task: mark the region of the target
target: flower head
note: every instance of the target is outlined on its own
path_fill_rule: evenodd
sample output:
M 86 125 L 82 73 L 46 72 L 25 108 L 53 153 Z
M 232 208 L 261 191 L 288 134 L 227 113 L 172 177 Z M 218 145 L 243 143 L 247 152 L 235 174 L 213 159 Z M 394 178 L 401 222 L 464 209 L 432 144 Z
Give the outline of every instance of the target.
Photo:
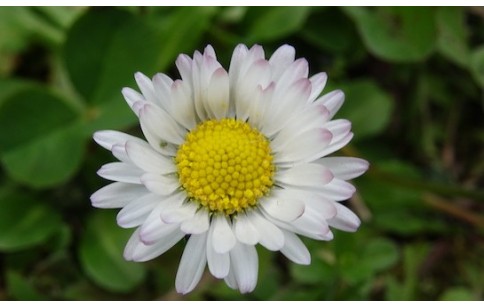
M 295 59 L 295 49 L 287 45 L 281 46 L 267 61 L 262 47 L 240 45 L 234 50 L 228 72 L 218 63 L 213 47 L 207 46 L 203 54 L 195 51 L 193 58 L 181 54 L 175 62 L 182 78 L 176 81 L 163 74 L 157 74 L 151 80 L 140 73 L 134 74 L 141 93 L 126 87 L 122 92 L 128 104 L 137 116 L 147 141 L 117 131 L 99 131 L 93 136 L 96 142 L 113 153 L 119 162 L 106 164 L 97 173 L 102 177 L 116 182 L 99 189 L 91 198 L 93 206 L 103 208 L 121 208 L 116 220 L 122 228 L 136 228 L 125 248 L 124 257 L 128 260 L 143 262 L 161 255 L 185 236 L 189 237 L 177 272 L 176 288 L 179 293 L 191 292 L 198 283 L 207 264 L 212 275 L 244 293 L 252 291 L 257 284 L 258 258 L 255 245 L 260 244 L 271 251 L 279 251 L 292 261 L 301 264 L 310 264 L 310 253 L 296 234 L 319 240 L 330 240 L 334 237 L 329 227 L 355 232 L 360 223 L 359 218 L 339 202 L 351 197 L 356 189 L 348 181 L 367 171 L 368 163 L 362 159 L 346 157 L 325 157 L 346 145 L 352 139 L 351 124 L 348 120 L 331 120 L 344 101 L 344 94 L 338 90 L 320 96 L 327 79 L 325 72 L 308 77 L 308 62 L 304 59 Z

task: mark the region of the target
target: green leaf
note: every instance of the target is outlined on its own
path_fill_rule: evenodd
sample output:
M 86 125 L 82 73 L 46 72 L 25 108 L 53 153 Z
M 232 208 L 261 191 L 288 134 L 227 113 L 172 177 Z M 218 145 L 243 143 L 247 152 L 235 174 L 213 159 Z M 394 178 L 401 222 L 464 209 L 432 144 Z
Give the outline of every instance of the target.
M 134 85 L 134 73 L 140 71 L 149 76 L 154 73 L 156 68 L 154 64 L 159 54 L 158 46 L 154 32 L 141 20 L 126 12 L 113 9 L 91 9 L 74 23 L 69 32 L 63 51 L 63 55 L 66 66 L 74 86 L 87 102 L 101 104 L 115 96 L 120 96 L 121 87 Z
M 25 89 L 14 94 L 4 100 L 0 106 L 0 154 L 16 148 L 62 128 L 72 122 L 77 116 L 73 109 L 68 106 L 65 101 L 43 89 L 33 87 L 30 89 Z
M 434 218 L 432 220 L 432 214 L 423 204 L 421 191 L 406 187 L 403 187 L 391 180 L 395 178 L 408 182 L 420 181 L 420 170 L 409 164 L 396 160 L 375 162 L 372 165 L 374 176 L 358 179 L 358 188 L 365 202 L 372 211 L 379 214 L 373 217 L 373 224 L 381 229 L 397 233 L 403 235 L 420 234 L 445 230 L 446 228 L 442 221 Z
M 468 288 L 462 287 L 455 287 L 446 290 L 439 300 L 444 301 L 474 301 L 479 300 Z
M 17 300 L 29 301 L 40 300 L 46 300 L 46 298 L 37 290 L 32 285 L 30 281 L 18 273 L 10 270 L 6 275 L 7 289 L 9 296 Z
M 73 126 L 67 126 L 54 132 L 38 138 L 24 145 L 7 152 L 2 156 L 1 160 L 8 174 L 17 181 L 31 186 L 37 188 L 43 188 L 52 187 L 67 180 L 77 171 L 82 161 L 86 142 L 85 135 L 79 127 L 75 125 Z
M 386 7 L 374 9 L 355 7 L 345 7 L 343 10 L 353 19 L 356 24 L 364 43 L 370 52 L 376 56 L 388 61 L 401 62 L 412 62 L 424 60 L 433 52 L 436 41 L 436 29 L 434 21 L 435 10 L 433 8 L 421 7 Z
M 345 102 L 340 111 L 337 113 L 336 118 L 344 118 L 352 121 L 352 128 L 355 135 L 355 140 L 360 140 L 377 135 L 385 130 L 390 120 L 391 115 L 394 103 L 390 96 L 371 80 L 358 80 L 341 87 L 345 94 Z
M 38 245 L 46 240 L 55 232 L 61 228 L 61 224 L 60 219 L 56 212 L 51 210 L 47 205 L 27 195 L 16 192 L 2 192 L 0 195 L 0 250 L 6 252 L 12 252 Z
M 484 45 L 482 45 L 476 49 L 472 51 L 470 68 L 475 80 L 477 81 L 480 86 L 480 87 L 484 88 Z
M 401 282 L 394 279 L 394 277 L 388 277 L 387 284 L 386 300 L 396 301 L 397 300 L 404 301 L 416 300 L 418 299 L 418 295 L 421 288 L 420 282 L 421 278 L 420 270 L 423 262 L 428 254 L 429 249 L 429 245 L 425 243 L 414 243 L 405 246 L 403 253 L 403 266 L 404 274 Z
M 438 31 L 438 48 L 440 52 L 450 60 L 463 67 L 467 67 L 469 63 L 468 32 L 465 17 L 465 13 L 463 8 L 455 7 L 439 7 L 436 14 Z
M 358 38 L 358 35 L 355 30 L 348 17 L 341 13 L 341 11 L 336 8 L 326 8 L 316 14 L 312 13 L 309 17 L 304 27 L 301 31 L 301 36 L 307 41 L 321 49 L 329 51 L 336 55 L 343 53 L 347 54 L 354 51 L 356 47 L 363 47 Z
M 203 35 L 209 28 L 210 22 L 218 9 L 213 7 L 178 7 L 175 11 L 168 15 L 159 15 L 155 14 L 149 17 L 149 23 L 153 28 L 158 30 L 157 35 L 159 44 L 156 48 L 158 57 L 157 58 L 155 68 L 162 71 L 173 65 L 176 58 L 180 53 L 192 53 L 193 49 L 197 47 Z
M 272 7 L 268 8 L 264 8 L 262 13 L 257 15 L 256 19 L 252 23 L 247 34 L 248 41 L 253 42 L 261 42 L 275 40 L 289 35 L 299 30 L 303 25 L 310 11 L 310 7 Z M 250 9 L 248 14 L 250 14 Z
M 374 271 L 378 271 L 386 269 L 394 265 L 398 260 L 398 255 L 397 246 L 392 242 L 386 239 L 382 238 L 375 238 L 366 245 L 365 246 L 361 258 L 361 266 L 366 267 Z
M 61 98 L 44 89 L 31 86 L 9 96 L 0 105 L 0 159 L 7 172 L 13 179 L 36 188 L 51 187 L 64 181 L 74 174 L 81 162 L 85 144 L 85 136 L 83 131 L 79 128 L 80 116 Z
M 133 289 L 144 279 L 145 273 L 145 269 L 142 264 L 125 261 L 123 257 L 124 248 L 132 232 L 131 230 L 126 230 L 119 227 L 115 224 L 116 219 L 112 212 L 104 211 L 98 211 L 88 222 L 86 230 L 81 240 L 79 251 L 79 257 L 83 268 L 86 274 L 95 282 L 99 285 L 113 292 L 127 292 Z

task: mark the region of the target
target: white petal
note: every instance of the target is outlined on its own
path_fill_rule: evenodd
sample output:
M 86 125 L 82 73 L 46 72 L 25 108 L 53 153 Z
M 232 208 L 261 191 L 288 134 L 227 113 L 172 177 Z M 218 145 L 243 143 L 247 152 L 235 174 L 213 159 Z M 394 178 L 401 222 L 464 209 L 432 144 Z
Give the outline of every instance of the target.
M 140 227 L 140 238 L 143 244 L 150 246 L 155 244 L 176 230 L 179 230 L 179 224 L 167 224 L 162 221 L 160 217 L 158 217 L 158 220 L 153 219 L 146 222 Z
M 191 81 L 192 67 L 192 59 L 188 56 L 184 54 L 180 54 L 177 59 L 175 63 L 178 69 L 183 80 L 187 81 Z
M 139 117 L 140 115 L 140 113 L 144 106 L 148 104 L 153 104 L 145 100 L 141 100 L 136 102 L 131 106 L 131 107 L 134 113 Z
M 307 60 L 303 58 L 300 58 L 295 61 L 289 65 L 281 75 L 281 77 L 277 80 L 276 92 L 282 91 L 286 91 L 294 82 L 302 78 L 307 78 L 308 76 L 309 68 Z M 303 101 L 306 102 L 306 100 Z
M 304 212 L 305 208 L 304 202 L 300 200 L 295 198 L 291 198 L 291 196 L 285 193 L 281 193 L 279 194 L 275 194 L 272 196 L 260 199 L 261 206 L 265 212 L 275 218 L 284 221 L 292 221 L 296 219 L 301 216 Z
M 269 60 L 272 68 L 272 75 L 274 80 L 278 80 L 283 72 L 288 66 L 294 62 L 295 58 L 295 51 L 294 47 L 286 44 L 278 48 L 272 55 Z
M 168 195 L 170 194 L 180 187 L 180 185 L 177 179 L 171 176 L 164 176 L 160 174 L 150 173 L 146 173 L 141 176 L 140 182 L 144 184 L 147 189 L 154 193 L 161 195 Z
M 91 202 L 94 207 L 103 208 L 121 208 L 130 202 L 148 193 L 147 189 L 141 185 L 136 185 L 116 182 L 105 186 L 95 192 L 90 198 Z
M 361 221 L 351 210 L 344 206 L 336 202 L 333 203 L 336 208 L 337 212 L 336 216 L 329 220 L 328 219 L 328 224 L 333 227 L 344 231 L 351 232 L 355 232 L 360 225 Z
M 311 85 L 308 79 L 300 79 L 287 88 L 281 89 L 273 94 L 272 103 L 270 107 L 266 110 L 263 129 L 263 133 L 267 136 L 273 136 L 284 127 L 293 114 L 298 113 L 302 110 L 305 105 L 303 102 L 306 102 L 309 96 L 311 89 Z M 276 91 L 277 91 L 277 84 L 276 86 Z
M 94 133 L 93 138 L 98 144 L 108 150 L 111 150 L 112 148 L 115 144 L 119 144 L 124 145 L 127 141 L 132 140 L 142 140 L 138 138 L 127 134 L 122 132 L 110 130 L 104 130 L 102 131 L 98 131 Z
M 218 68 L 212 75 L 208 86 L 207 93 L 207 100 L 206 105 L 207 113 L 212 117 L 219 120 L 225 118 L 227 114 L 229 107 L 229 80 L 228 73 L 222 68 Z
M 145 99 L 153 103 L 157 103 L 157 98 L 155 94 L 152 81 L 146 76 L 140 72 L 136 72 L 138 73 L 135 73 L 135 79 Z
M 288 141 L 285 145 L 281 147 L 275 156 L 274 163 L 292 163 L 302 161 L 309 162 L 323 156 L 322 154 L 326 149 L 332 138 L 332 134 L 326 129 L 316 128 L 317 129 L 312 129 L 305 132 L 296 138 Z
M 285 241 L 284 247 L 281 249 L 281 253 L 282 253 L 289 259 L 294 262 L 298 264 L 309 265 L 311 262 L 311 256 L 307 248 L 301 240 L 294 233 L 284 230 L 283 230 Z
M 289 169 L 283 170 L 277 173 L 276 178 L 277 182 L 296 187 L 302 187 L 319 188 L 329 183 L 334 177 L 329 168 L 319 164 L 311 163 L 305 163 L 293 167 Z
M 110 163 L 104 165 L 98 170 L 97 174 L 102 177 L 109 180 L 127 183 L 137 184 L 141 184 L 141 177 L 144 172 L 140 169 L 130 164 L 125 163 L 121 162 L 116 162 Z
M 322 105 L 311 105 L 306 107 L 304 111 L 299 113 L 295 113 L 291 118 L 286 124 L 278 133 L 271 142 L 271 148 L 277 148 L 284 144 L 289 140 L 294 138 L 298 138 L 301 134 L 311 129 L 322 128 L 327 120 L 329 116 L 329 111 Z
M 170 206 L 162 211 L 161 216 L 162 220 L 166 223 L 172 224 L 175 223 L 180 223 L 184 221 L 192 218 L 195 214 L 197 209 L 197 205 L 193 204 L 186 204 L 182 205 L 174 205 Z
M 156 140 L 158 145 L 167 142 L 179 145 L 184 142 L 184 131 L 167 113 L 155 105 L 147 104 L 143 106 L 140 112 L 140 120 L 143 132 L 148 139 L 148 135 L 150 135 L 152 139 Z
M 282 232 L 279 228 L 255 211 L 251 211 L 248 215 L 250 221 L 254 226 L 257 230 L 260 236 L 259 243 L 265 247 L 269 250 L 274 251 L 280 250 L 284 244 L 284 236 Z
M 175 172 L 176 168 L 174 164 L 170 159 L 155 151 L 145 142 L 134 141 L 135 140 L 126 142 L 126 146 L 125 146 L 127 154 L 133 163 L 140 168 L 147 172 L 163 174 L 167 174 Z
M 171 87 L 171 91 L 172 103 L 170 107 L 170 113 L 176 121 L 188 130 L 192 130 L 196 125 L 196 117 L 193 100 L 192 99 L 192 93 L 190 87 L 186 81 L 176 80 Z
M 365 172 L 369 168 L 369 163 L 365 160 L 359 158 L 349 157 L 326 157 L 315 161 L 329 168 L 335 177 L 344 180 L 350 180 L 355 178 L 359 176 Z
M 172 79 L 166 75 L 161 73 L 157 73 L 153 78 L 153 87 L 157 100 L 156 102 L 163 110 L 168 111 L 172 105 L 171 96 L 171 87 L 173 83 Z
M 248 48 L 244 45 L 240 44 L 235 47 L 235 48 L 232 55 L 230 64 L 229 69 L 229 75 L 231 82 L 236 82 L 239 75 L 240 75 L 240 71 L 242 64 L 245 59 L 248 52 Z
M 154 243 L 162 237 L 168 232 L 172 229 L 178 228 L 179 224 L 168 224 L 164 222 L 161 218 L 161 212 L 167 207 L 172 205 L 176 205 L 180 206 L 184 200 L 184 193 L 179 193 L 160 200 L 156 207 L 152 210 L 142 225 L 140 229 L 140 237 L 145 244 L 148 245 Z
M 250 292 L 254 290 L 257 284 L 258 272 L 258 259 L 257 252 L 254 246 L 250 245 L 246 245 L 241 243 L 237 243 L 230 253 L 231 271 L 233 271 L 234 277 L 236 281 L 237 286 L 241 293 L 246 293 Z
M 310 103 L 314 101 L 320 94 L 324 88 L 326 84 L 327 80 L 327 74 L 325 73 L 318 73 L 310 78 L 311 86 L 311 94 L 309 97 L 308 102 Z
M 309 215 L 314 215 L 318 217 L 318 219 L 326 220 L 331 218 L 336 215 L 336 209 L 333 204 L 334 202 L 329 200 L 322 195 L 318 193 L 318 190 L 313 191 L 309 191 L 302 189 L 290 189 L 291 193 L 297 198 L 303 201 L 305 205 L 305 212 L 308 212 Z
M 325 156 L 339 150 L 340 149 L 350 142 L 353 137 L 353 133 L 351 132 L 349 132 L 349 133 L 342 138 L 341 138 L 336 142 L 331 141 L 331 142 L 321 153 L 321 157 Z
M 239 242 L 249 245 L 254 245 L 258 243 L 260 238 L 259 234 L 257 230 L 250 222 L 250 220 L 245 213 L 239 213 L 234 219 L 234 232 Z
M 329 199 L 336 201 L 340 201 L 348 199 L 353 195 L 356 190 L 354 186 L 347 182 L 337 178 L 334 178 L 332 181 L 323 187 L 320 188 L 319 191 L 322 195 Z
M 270 66 L 266 60 L 262 59 L 252 64 L 248 71 L 239 79 L 237 87 L 234 90 L 236 94 L 234 98 L 237 119 L 244 121 L 249 117 L 251 107 L 256 99 L 257 94 L 256 91 L 259 86 L 263 89 L 267 87 L 270 82 Z
M 326 236 L 330 230 L 326 220 L 320 219 L 311 214 L 311 210 L 306 211 L 301 217 L 294 221 L 289 224 L 296 228 L 297 232 L 306 236 L 312 238 L 323 240 L 327 237 Z
M 268 87 L 264 89 L 260 86 L 256 88 L 254 96 L 253 95 L 254 101 L 250 105 L 249 113 L 249 117 L 248 121 L 254 127 L 261 131 L 264 126 L 264 120 L 266 117 L 265 112 L 271 106 L 272 97 L 275 87 L 275 83 L 270 83 Z
M 134 232 L 129 239 L 126 245 L 124 251 L 123 256 L 127 261 L 131 261 L 134 259 L 132 258 L 134 251 L 135 251 L 137 246 L 142 242 L 140 242 L 139 233 L 139 228 L 134 231 Z
M 230 268 L 229 273 L 224 279 L 224 280 L 228 287 L 232 288 L 230 289 L 238 290 L 238 287 L 234 272 L 234 271 L 231 266 L 231 270 Z
M 351 129 L 351 122 L 347 120 L 343 119 L 337 119 L 339 120 L 334 120 L 327 123 L 326 123 L 324 127 L 329 130 L 332 134 L 333 138 L 332 142 L 337 142 L 349 133 Z
M 183 238 L 185 234 L 178 229 L 173 230 L 172 232 L 168 234 L 157 242 L 152 245 L 146 245 L 141 242 L 139 235 L 139 227 L 133 234 L 127 244 L 125 248 L 124 254 L 124 258 L 129 261 L 144 262 L 155 258 L 162 254 L 175 245 L 179 241 Z
M 195 63 L 197 64 L 198 70 L 193 70 L 194 75 L 193 76 L 193 84 L 195 108 L 199 118 L 203 121 L 211 115 L 206 111 L 209 111 L 208 104 L 208 90 L 210 81 L 213 74 L 220 68 L 222 68 L 221 64 L 214 57 L 209 54 L 205 54 L 200 57 L 195 54 L 194 57 Z
M 344 93 L 340 90 L 335 90 L 333 91 L 328 93 L 321 97 L 316 101 L 315 100 L 315 104 L 322 103 L 330 112 L 330 117 L 331 119 L 340 108 L 343 104 L 345 97 Z
M 112 146 L 111 151 L 114 157 L 118 159 L 120 161 L 126 163 L 132 164 L 132 163 L 131 159 L 127 155 L 125 146 L 122 144 L 116 144 Z
M 148 193 L 141 197 L 134 200 L 129 203 L 118 213 L 117 217 L 117 221 L 118 225 L 124 228 L 132 228 L 141 225 L 145 221 L 149 214 L 154 208 L 161 200 L 161 198 L 159 195 Z
M 126 87 L 122 89 L 122 94 L 124 98 L 132 110 L 137 114 L 138 114 L 134 108 L 133 107 L 135 103 L 141 100 L 145 100 L 144 96 L 139 93 L 131 88 Z
M 177 292 L 185 294 L 193 290 L 200 280 L 202 276 L 206 263 L 206 249 L 207 233 L 203 233 L 198 235 L 191 235 L 183 253 L 177 273 L 175 284 Z
M 236 242 L 236 239 L 231 228 L 227 219 L 224 215 L 214 215 L 212 218 L 212 222 L 214 230 L 212 234 L 213 238 L 212 239 L 214 250 L 218 253 L 222 254 L 227 252 L 231 250 L 234 246 Z
M 207 247 L 206 245 L 207 253 L 207 261 L 209 269 L 213 276 L 220 279 L 225 277 L 228 275 L 230 267 L 230 257 L 228 252 L 224 253 L 218 253 L 214 250 L 213 241 L 214 224 L 210 228 L 207 240 Z
M 187 234 L 199 234 L 207 231 L 209 227 L 209 215 L 208 211 L 202 208 L 195 213 L 195 214 L 192 218 L 185 221 L 181 224 L 181 230 Z

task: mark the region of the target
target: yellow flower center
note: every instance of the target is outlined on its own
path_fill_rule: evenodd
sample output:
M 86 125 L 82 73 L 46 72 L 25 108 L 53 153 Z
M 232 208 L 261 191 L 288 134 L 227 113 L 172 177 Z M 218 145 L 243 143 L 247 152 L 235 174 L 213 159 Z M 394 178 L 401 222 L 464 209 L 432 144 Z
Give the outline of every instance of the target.
M 256 205 L 259 198 L 268 193 L 273 184 L 272 178 L 274 173 L 273 159 L 268 141 L 260 132 L 243 122 L 233 119 L 225 119 L 221 120 L 210 120 L 200 124 L 186 136 L 185 142 L 180 146 L 175 159 L 180 183 L 187 193 L 189 197 L 193 198 L 212 212 L 217 212 L 229 215 L 234 214 Z

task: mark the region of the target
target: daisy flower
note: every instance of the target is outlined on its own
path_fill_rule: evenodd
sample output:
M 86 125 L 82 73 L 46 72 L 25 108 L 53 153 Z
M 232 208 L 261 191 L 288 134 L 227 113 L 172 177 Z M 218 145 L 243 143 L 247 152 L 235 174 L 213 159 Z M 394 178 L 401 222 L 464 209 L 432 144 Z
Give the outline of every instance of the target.
M 331 120 L 344 101 L 344 92 L 337 90 L 320 96 L 328 77 L 324 72 L 309 77 L 308 62 L 303 58 L 295 59 L 295 49 L 288 45 L 280 46 L 268 60 L 261 46 L 256 45 L 249 49 L 243 44 L 234 49 L 228 72 L 218 61 L 214 49 L 208 45 L 202 53 L 196 51 L 192 58 L 182 53 L 175 62 L 182 79 L 174 80 L 161 72 L 150 79 L 141 73 L 136 73 L 135 78 L 141 93 L 129 88 L 122 89 L 125 100 L 139 119 L 141 128 L 147 141 L 116 131 L 99 131 L 94 134 L 94 140 L 113 154 L 119 161 L 104 165 L 98 172 L 99 176 L 114 181 L 91 195 L 92 206 L 100 208 L 121 208 L 116 221 L 122 228 L 136 228 L 124 249 L 124 259 L 139 262 L 148 261 L 162 254 L 185 237 L 187 241 L 179 266 L 175 283 L 177 291 L 184 294 L 193 291 L 207 266 L 213 277 L 225 280 L 228 286 L 243 293 L 251 292 L 256 287 L 258 274 L 258 257 L 255 245 L 259 244 L 272 251 L 278 251 L 297 264 L 310 264 L 310 254 L 298 235 L 325 241 L 333 239 L 330 227 L 352 232 L 359 227 L 360 219 L 340 202 L 351 197 L 356 190 L 348 181 L 364 173 L 369 166 L 365 160 L 348 157 L 325 157 L 346 145 L 352 139 L 351 122 L 342 119 Z

